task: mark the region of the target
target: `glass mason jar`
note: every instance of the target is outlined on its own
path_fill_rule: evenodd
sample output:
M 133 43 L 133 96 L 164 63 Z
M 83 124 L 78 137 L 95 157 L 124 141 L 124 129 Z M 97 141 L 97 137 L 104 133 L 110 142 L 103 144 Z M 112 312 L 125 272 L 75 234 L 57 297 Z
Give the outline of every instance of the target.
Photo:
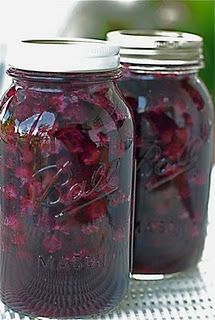
M 207 89 L 198 76 L 198 71 L 203 67 L 202 38 L 193 34 L 159 31 L 129 31 L 125 30 L 108 33 L 108 40 L 121 46 L 121 59 L 124 69 L 124 76 L 119 82 L 119 86 L 131 108 L 134 118 L 136 130 L 136 189 L 133 270 L 133 276 L 139 279 L 144 278 L 161 278 L 166 275 L 182 271 L 197 264 L 202 254 L 206 234 L 207 220 L 207 213 L 211 165 L 213 107 Z
M 115 81 L 120 76 L 118 47 L 109 45 L 104 41 L 74 40 L 53 40 L 23 41 L 14 51 L 16 55 L 8 58 L 11 66 L 7 72 L 13 79 L 12 85 L 1 100 L 0 124 L 1 193 L 0 274 L 1 279 L 0 290 L 1 300 L 6 307 L 16 312 L 33 317 L 60 318 L 89 316 L 110 310 L 120 302 L 127 289 L 129 277 L 129 258 L 130 204 L 133 151 L 133 122 L 128 109 L 118 92 Z

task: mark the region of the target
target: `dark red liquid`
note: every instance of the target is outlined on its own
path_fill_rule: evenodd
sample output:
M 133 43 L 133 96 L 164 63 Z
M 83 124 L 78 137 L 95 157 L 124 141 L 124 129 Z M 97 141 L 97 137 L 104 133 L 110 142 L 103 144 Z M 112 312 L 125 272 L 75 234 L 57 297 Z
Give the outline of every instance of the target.
M 211 155 L 211 145 L 212 107 L 209 111 L 210 101 L 206 91 L 193 76 L 188 77 L 180 76 L 144 75 L 128 74 L 118 83 L 133 113 L 136 129 L 136 158 L 137 162 L 134 241 L 133 274 L 167 274 L 181 271 L 195 265 L 201 257 L 206 234 L 209 185 L 211 165 L 210 159 Z
M 1 232 L 0 236 L 1 250 L 0 268 L 1 286 L 1 300 L 10 308 L 23 314 L 51 318 L 88 316 L 109 310 L 119 303 L 126 291 L 128 284 L 129 221 L 130 209 L 131 169 L 126 176 L 124 171 L 131 167 L 132 155 L 132 125 L 130 116 L 122 102 L 114 91 L 114 85 L 107 83 L 71 85 L 72 79 L 68 81 L 64 78 L 49 82 L 46 77 L 43 81 L 19 81 L 8 91 L 3 100 L 1 110 L 0 150 L 1 154 Z M 115 104 L 112 103 L 110 97 L 114 98 Z M 19 74 L 21 78 L 27 75 Z

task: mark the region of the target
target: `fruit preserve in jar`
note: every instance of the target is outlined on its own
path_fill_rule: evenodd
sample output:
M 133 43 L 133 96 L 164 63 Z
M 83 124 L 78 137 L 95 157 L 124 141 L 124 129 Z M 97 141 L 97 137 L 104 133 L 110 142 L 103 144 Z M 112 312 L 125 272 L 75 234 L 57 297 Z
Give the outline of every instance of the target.
M 13 80 L 12 85 L 1 99 L 0 126 L 0 197 L 1 201 L 0 266 L 0 300 L 8 309 L 30 317 L 63 318 L 85 317 L 108 311 L 120 302 L 127 289 L 129 277 L 129 256 L 130 208 L 133 150 L 133 122 L 128 109 L 121 97 L 115 83 L 121 72 L 119 68 L 119 48 L 102 41 L 82 40 L 61 40 L 42 40 L 24 41 L 16 47 L 15 56 L 11 54 L 8 59 L 11 66 L 8 71 Z
M 121 59 L 124 69 L 123 79 L 119 81 L 119 85 L 132 111 L 135 123 L 136 135 L 136 183 L 135 214 L 133 268 L 134 277 L 155 278 L 182 271 L 197 264 L 201 257 L 205 241 L 207 222 L 207 213 L 211 165 L 211 160 L 213 107 L 207 89 L 198 76 L 198 71 L 203 67 L 202 38 L 193 34 L 159 31 L 128 31 L 109 32 L 108 39 L 113 43 L 118 43 L 121 48 Z

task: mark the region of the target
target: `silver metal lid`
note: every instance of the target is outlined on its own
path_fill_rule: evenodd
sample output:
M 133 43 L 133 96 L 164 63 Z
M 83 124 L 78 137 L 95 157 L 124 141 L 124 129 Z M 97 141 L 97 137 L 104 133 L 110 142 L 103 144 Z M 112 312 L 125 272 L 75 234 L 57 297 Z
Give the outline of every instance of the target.
M 10 46 L 7 60 L 9 65 L 19 69 L 32 71 L 51 72 L 90 72 L 114 70 L 118 68 L 120 64 L 119 53 L 119 46 L 114 45 L 106 41 L 79 38 L 65 39 L 57 38 L 59 39 L 52 39 L 24 40 Z
M 121 62 L 133 64 L 133 65 L 133 69 L 137 68 L 134 65 L 140 65 L 139 69 L 143 69 L 156 71 L 181 70 L 198 70 L 204 66 L 203 57 L 203 41 L 201 37 L 197 35 L 188 33 L 168 31 L 159 31 L 153 30 L 149 31 L 143 30 L 120 30 L 107 33 L 107 40 L 113 44 L 119 45 L 120 47 Z

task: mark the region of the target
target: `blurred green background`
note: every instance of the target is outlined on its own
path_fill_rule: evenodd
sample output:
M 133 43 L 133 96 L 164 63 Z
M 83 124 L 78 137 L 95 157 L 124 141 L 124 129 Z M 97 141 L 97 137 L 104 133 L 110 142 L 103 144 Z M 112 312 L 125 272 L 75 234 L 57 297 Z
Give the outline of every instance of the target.
M 105 39 L 105 34 L 109 31 L 118 29 L 135 28 L 156 29 L 175 30 L 195 33 L 201 35 L 204 40 L 205 68 L 200 73 L 201 77 L 204 81 L 213 97 L 215 99 L 215 66 L 214 68 L 215 56 L 215 4 L 214 0 L 179 0 L 89 0 L 77 0 L 65 25 L 61 32 L 61 36 L 78 36 Z

